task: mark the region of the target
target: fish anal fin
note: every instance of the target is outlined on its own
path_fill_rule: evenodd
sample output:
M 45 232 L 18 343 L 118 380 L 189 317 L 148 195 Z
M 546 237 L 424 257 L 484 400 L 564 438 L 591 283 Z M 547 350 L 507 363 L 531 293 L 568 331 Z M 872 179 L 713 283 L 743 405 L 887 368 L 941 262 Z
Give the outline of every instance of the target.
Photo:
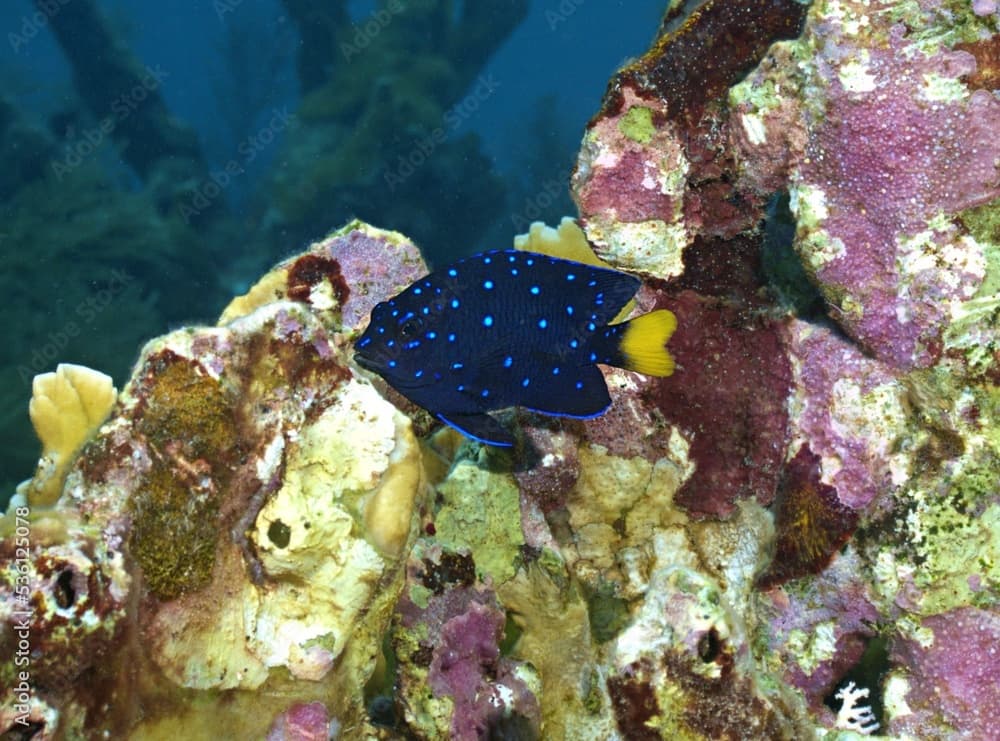
M 440 413 L 436 415 L 439 420 L 459 431 L 464 435 L 485 444 L 501 447 L 510 447 L 514 445 L 514 436 L 504 428 L 491 416 L 485 413 L 460 414 L 450 413 L 446 415 Z
M 560 368 L 559 375 L 554 375 L 547 369 L 533 379 L 520 395 L 520 405 L 530 410 L 550 415 L 586 419 L 601 415 L 612 402 L 603 375 L 595 365 L 582 365 L 584 366 Z

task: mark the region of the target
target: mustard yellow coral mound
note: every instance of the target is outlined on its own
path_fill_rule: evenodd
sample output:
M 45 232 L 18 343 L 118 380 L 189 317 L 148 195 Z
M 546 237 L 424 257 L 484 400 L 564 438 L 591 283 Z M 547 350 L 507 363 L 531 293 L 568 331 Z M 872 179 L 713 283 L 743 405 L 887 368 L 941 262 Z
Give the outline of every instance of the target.
M 117 397 L 117 391 L 110 376 L 84 366 L 60 363 L 56 371 L 35 376 L 32 388 L 32 398 L 29 405 L 29 415 L 43 448 L 35 476 L 27 485 L 26 493 L 29 504 L 45 506 L 53 504 L 59 497 L 69 466 L 84 443 L 92 436 L 107 417 Z

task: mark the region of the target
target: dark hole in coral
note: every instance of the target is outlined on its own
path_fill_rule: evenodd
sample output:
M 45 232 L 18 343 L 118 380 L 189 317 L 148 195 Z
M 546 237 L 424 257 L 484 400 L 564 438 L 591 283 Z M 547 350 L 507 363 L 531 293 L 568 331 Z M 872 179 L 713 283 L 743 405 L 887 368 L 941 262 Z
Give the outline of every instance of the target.
M 268 537 L 275 546 L 282 549 L 287 547 L 290 542 L 291 531 L 290 527 L 279 520 L 275 520 L 270 525 L 267 533 Z
M 503 635 L 498 648 L 502 657 L 510 655 L 524 630 L 515 622 L 512 611 L 507 611 Z
M 824 697 L 824 704 L 836 714 L 841 708 L 843 702 L 836 697 L 837 693 L 852 681 L 857 688 L 869 688 L 869 696 L 861 703 L 869 706 L 876 721 L 883 727 L 885 723 L 882 690 L 882 680 L 891 667 L 889 660 L 888 640 L 879 634 L 870 639 L 860 659 L 837 683 L 828 695 Z
M 602 643 L 606 642 L 617 636 L 630 620 L 629 606 L 625 600 L 614 595 L 613 585 L 602 585 L 595 590 L 587 589 L 584 594 L 588 605 L 589 621 L 592 634 L 597 642 Z
M 801 318 L 814 319 L 824 316 L 824 300 L 818 289 L 814 286 L 793 247 L 796 225 L 795 219 L 790 210 L 790 200 L 787 192 L 779 192 L 772 197 L 767 207 L 761 259 L 763 272 L 770 290 L 781 304 Z
M 60 608 L 66 609 L 70 607 L 75 603 L 76 595 L 72 585 L 73 571 L 70 569 L 65 569 L 60 574 L 56 581 L 54 593 L 56 602 Z
M 368 705 L 367 711 L 370 720 L 374 725 L 392 729 L 397 728 L 397 720 L 393 698 L 387 695 L 380 695 L 373 698 Z
M 486 731 L 480 738 L 490 741 L 533 741 L 538 738 L 538 734 L 533 727 L 531 721 L 518 713 L 513 713 L 508 716 L 498 714 L 489 719 Z
M 474 560 L 470 554 L 446 552 L 441 554 L 438 564 L 428 558 L 423 560 L 425 570 L 422 580 L 425 587 L 437 594 L 441 594 L 447 585 L 455 585 L 468 586 L 475 582 L 476 577 Z
M 382 652 L 382 660 L 377 662 L 375 670 L 364 687 L 364 698 L 369 718 L 373 724 L 390 729 L 398 729 L 399 722 L 393 697 L 398 665 L 396 654 L 392 644 L 391 636 L 388 632 L 383 639 L 381 648 Z
M 30 722 L 26 725 L 21 725 L 16 723 L 1 734 L 0 735 L 0 741 L 29 741 L 44 730 L 44 723 L 38 722 Z
M 697 648 L 699 657 L 703 662 L 708 663 L 714 662 L 718 657 L 721 651 L 722 643 L 715 628 L 712 628 L 709 632 L 705 634 L 699 639 Z

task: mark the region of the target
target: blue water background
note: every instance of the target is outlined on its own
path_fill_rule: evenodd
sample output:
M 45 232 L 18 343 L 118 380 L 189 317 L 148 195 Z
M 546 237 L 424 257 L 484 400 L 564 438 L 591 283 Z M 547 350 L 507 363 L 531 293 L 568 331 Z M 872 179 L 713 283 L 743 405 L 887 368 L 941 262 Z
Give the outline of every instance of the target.
M 609 77 L 626 59 L 647 49 L 666 4 L 661 0 L 535 0 L 525 20 L 509 36 L 469 87 L 486 82 L 490 90 L 456 126 L 455 135 L 478 133 L 480 148 L 506 189 L 506 201 L 495 217 L 458 244 L 447 239 L 449 221 L 456 219 L 454 188 L 436 195 L 444 207 L 420 215 L 432 223 L 415 228 L 433 236 L 420 245 L 434 262 L 494 247 L 505 247 L 527 218 L 540 215 L 553 221 L 573 207 L 563 187 L 585 124 L 597 108 Z M 259 234 L 264 185 L 283 152 L 295 147 L 296 130 L 278 127 L 274 142 L 262 147 L 221 195 L 229 211 L 229 249 L 218 276 L 191 278 L 183 270 L 142 272 L 126 258 L 150 248 L 144 240 L 126 236 L 116 248 L 123 256 L 122 267 L 140 276 L 132 298 L 153 309 L 138 315 L 122 298 L 98 321 L 81 324 L 82 333 L 63 343 L 58 334 L 68 322 L 58 303 L 74 290 L 113 291 L 114 285 L 90 273 L 73 274 L 73 263 L 43 252 L 32 262 L 22 241 L 10 239 L 0 222 L 0 246 L 7 265 L 18 265 L 18 284 L 30 287 L 31 301 L 9 299 L 2 316 L 8 352 L 0 363 L 5 390 L 0 403 L 0 504 L 17 481 L 30 476 L 37 451 L 26 416 L 30 389 L 25 370 L 53 370 L 57 361 L 81 362 L 112 373 L 119 388 L 125 382 L 142 340 L 189 322 L 211 322 L 231 294 L 250 285 L 262 269 L 324 234 L 291 235 L 287 244 L 273 237 L 262 242 L 240 234 Z M 142 0 L 107 0 L 99 4 L 112 30 L 142 64 L 165 72 L 160 91 L 171 113 L 195 131 L 210 167 L 225 167 L 247 135 L 260 130 L 277 111 L 296 112 L 300 99 L 295 53 L 299 33 L 279 2 L 268 0 L 173 0 L 167 4 Z M 0 6 L 0 92 L 26 123 L 69 137 L 95 125 L 74 91 L 70 68 L 49 29 L 29 0 L 8 0 Z M 226 36 L 232 24 L 241 24 L 248 34 L 265 40 L 259 78 L 234 75 Z M 141 180 L 110 149 L 95 156 L 120 190 L 141 192 Z M 350 12 L 360 29 L 373 18 L 374 2 L 352 2 Z M 21 199 L 16 207 L 1 203 L 5 218 L 31 218 L 26 209 L 51 207 Z M 380 223 L 377 216 L 370 221 L 410 233 L 405 219 L 394 215 L 395 223 Z M 182 309 L 159 310 L 171 296 Z M 39 349 L 58 356 L 40 361 Z

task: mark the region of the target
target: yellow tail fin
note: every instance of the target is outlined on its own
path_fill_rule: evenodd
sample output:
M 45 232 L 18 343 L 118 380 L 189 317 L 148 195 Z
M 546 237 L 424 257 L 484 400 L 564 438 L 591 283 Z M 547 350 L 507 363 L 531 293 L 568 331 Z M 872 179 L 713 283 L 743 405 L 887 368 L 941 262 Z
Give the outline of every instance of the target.
M 676 316 L 668 310 L 662 309 L 635 318 L 629 321 L 621 338 L 619 351 L 625 362 L 624 368 L 648 375 L 662 377 L 671 375 L 674 369 L 674 361 L 665 346 L 676 328 Z

